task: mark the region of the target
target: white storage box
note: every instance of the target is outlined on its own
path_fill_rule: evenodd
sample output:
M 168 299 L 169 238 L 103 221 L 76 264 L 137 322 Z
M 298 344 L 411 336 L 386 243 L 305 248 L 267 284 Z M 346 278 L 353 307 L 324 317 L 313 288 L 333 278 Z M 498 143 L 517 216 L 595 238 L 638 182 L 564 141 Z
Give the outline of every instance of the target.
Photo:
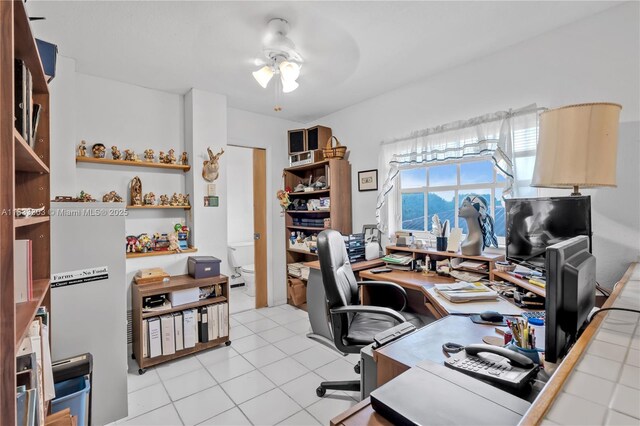
M 199 298 L 200 289 L 197 287 L 191 288 L 172 292 L 169 294 L 169 298 L 173 307 L 198 302 Z

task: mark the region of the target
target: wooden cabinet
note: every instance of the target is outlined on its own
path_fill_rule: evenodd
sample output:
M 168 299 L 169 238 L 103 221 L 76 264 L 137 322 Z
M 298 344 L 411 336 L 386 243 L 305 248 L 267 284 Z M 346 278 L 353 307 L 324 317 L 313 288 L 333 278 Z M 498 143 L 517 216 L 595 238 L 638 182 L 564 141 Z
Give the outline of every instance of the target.
M 50 149 L 50 122 L 49 95 L 47 82 L 34 39 L 32 35 L 26 10 L 23 1 L 0 1 L 0 26 L 2 32 L 0 46 L 0 182 L 0 262 L 0 424 L 16 424 L 16 352 L 20 343 L 26 334 L 39 306 L 46 306 L 50 312 L 50 224 L 49 219 L 50 177 L 49 173 Z M 32 98 L 34 103 L 42 106 L 36 136 L 32 145 L 16 130 L 14 114 L 15 60 L 22 60 L 32 76 Z M 33 294 L 31 300 L 15 304 L 14 280 L 14 240 L 32 240 L 32 261 Z M 44 208 L 44 215 L 25 218 L 15 218 L 15 208 Z
M 317 234 L 325 229 L 334 229 L 345 235 L 352 234 L 351 178 L 351 164 L 345 159 L 330 159 L 314 163 L 296 167 L 285 168 L 283 172 L 284 186 L 293 189 L 301 183 L 308 185 L 322 176 L 327 180 L 328 188 L 307 192 L 293 192 L 288 195 L 291 201 L 298 200 L 307 202 L 312 199 L 325 198 L 329 200 L 329 208 L 320 210 L 287 210 L 285 214 L 285 224 L 286 264 L 317 260 L 317 254 L 306 247 L 292 246 L 290 241 L 291 233 L 303 232 L 306 236 Z M 287 287 L 288 302 L 292 303 Z
M 172 276 L 169 283 L 163 283 L 139 285 L 134 283 L 132 287 L 132 310 L 133 356 L 140 368 L 139 373 L 143 374 L 146 368 L 223 344 L 230 345 L 231 343 L 229 334 L 204 342 L 196 341 L 195 347 L 178 350 L 172 355 L 161 355 L 153 358 L 144 356 L 144 320 L 153 317 L 158 317 L 204 306 L 227 303 L 226 317 L 226 323 L 229 324 L 229 313 L 228 309 L 229 295 L 229 288 L 228 277 L 221 275 L 209 278 L 195 279 L 188 275 Z M 216 297 L 211 297 L 194 302 L 151 312 L 143 312 L 143 298 L 188 289 L 221 285 L 221 294 Z

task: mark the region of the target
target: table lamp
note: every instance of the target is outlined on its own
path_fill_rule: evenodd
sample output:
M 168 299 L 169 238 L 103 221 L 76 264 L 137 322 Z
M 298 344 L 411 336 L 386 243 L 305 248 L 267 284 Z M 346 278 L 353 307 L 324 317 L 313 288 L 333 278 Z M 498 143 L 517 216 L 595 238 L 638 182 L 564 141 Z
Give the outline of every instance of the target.
M 616 187 L 616 168 L 619 116 L 621 105 L 612 103 L 587 103 L 561 107 L 543 112 L 540 117 L 540 133 L 533 176 L 531 186 L 536 187 L 561 188 L 573 188 L 572 196 L 580 196 L 579 187 L 587 188 L 603 186 Z

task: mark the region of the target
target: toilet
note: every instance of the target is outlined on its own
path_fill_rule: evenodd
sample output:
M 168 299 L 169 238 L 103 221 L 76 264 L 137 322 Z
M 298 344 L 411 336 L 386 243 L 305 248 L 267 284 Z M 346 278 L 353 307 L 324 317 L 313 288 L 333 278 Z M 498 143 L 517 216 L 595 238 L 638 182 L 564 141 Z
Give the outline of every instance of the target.
M 246 287 L 246 291 L 249 296 L 255 296 L 255 277 L 254 254 L 254 244 L 251 240 L 250 242 L 246 242 L 230 243 L 228 247 L 228 260 L 230 265 L 234 270 L 234 275 L 232 276 L 231 285 L 237 283 L 244 282 Z

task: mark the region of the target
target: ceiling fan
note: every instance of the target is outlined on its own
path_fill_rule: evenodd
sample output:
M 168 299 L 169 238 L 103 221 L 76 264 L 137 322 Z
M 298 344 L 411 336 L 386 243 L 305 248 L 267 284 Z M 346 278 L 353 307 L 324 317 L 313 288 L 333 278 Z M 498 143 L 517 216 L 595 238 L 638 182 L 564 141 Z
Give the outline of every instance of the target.
M 299 85 L 296 81 L 300 75 L 300 71 L 303 60 L 300 54 L 296 51 L 295 44 L 286 36 L 290 28 L 288 21 L 281 18 L 274 18 L 269 21 L 267 25 L 267 34 L 263 41 L 263 52 L 265 59 L 260 58 L 255 63 L 265 65 L 252 74 L 256 81 L 264 88 L 266 88 L 274 75 L 279 75 L 282 86 L 282 92 L 289 93 L 297 89 Z

